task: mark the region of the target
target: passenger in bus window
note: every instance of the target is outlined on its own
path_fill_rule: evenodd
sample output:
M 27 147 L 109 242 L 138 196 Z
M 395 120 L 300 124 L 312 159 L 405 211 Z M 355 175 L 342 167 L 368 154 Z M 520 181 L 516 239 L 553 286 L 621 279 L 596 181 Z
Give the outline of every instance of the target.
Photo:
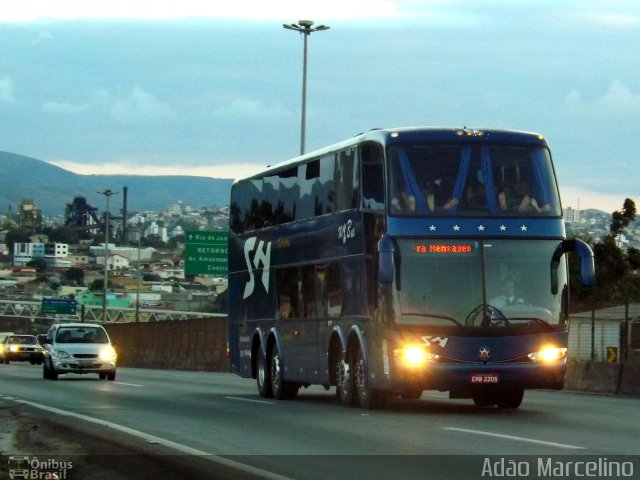
M 397 213 L 415 213 L 416 209 L 416 201 L 415 197 L 411 194 L 405 191 L 401 191 L 399 195 L 393 198 L 391 202 L 392 212 Z
M 540 207 L 536 199 L 530 195 L 530 190 L 527 182 L 522 181 L 513 183 L 504 182 L 497 193 L 498 204 L 501 212 L 515 211 L 523 213 L 529 212 L 538 213 L 542 213 L 547 211 L 551 208 L 549 204 Z
M 452 182 L 444 178 L 438 178 L 433 181 L 428 183 L 423 193 L 424 193 L 428 208 L 430 213 L 433 213 L 437 210 L 445 211 L 450 210 L 457 206 L 459 202 L 459 199 L 453 196 L 453 189 Z M 439 204 L 442 200 L 443 204 Z

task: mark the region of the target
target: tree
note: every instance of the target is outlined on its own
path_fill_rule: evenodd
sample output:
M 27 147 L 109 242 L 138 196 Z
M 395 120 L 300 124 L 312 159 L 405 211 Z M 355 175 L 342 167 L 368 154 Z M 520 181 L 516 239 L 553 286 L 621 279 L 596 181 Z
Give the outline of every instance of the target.
M 31 231 L 29 229 L 18 227 L 14 228 L 10 228 L 7 232 L 5 239 L 5 242 L 10 252 L 13 252 L 15 242 L 16 243 L 27 243 L 31 235 Z
M 78 233 L 69 227 L 59 227 L 55 228 L 46 228 L 42 231 L 48 236 L 50 242 L 62 243 L 67 244 L 72 244 L 77 243 L 78 239 Z
M 579 271 L 578 260 L 570 257 L 571 279 L 571 295 L 579 301 L 588 301 L 593 308 L 623 301 L 627 305 L 630 299 L 640 294 L 640 279 L 636 273 L 640 266 L 640 251 L 634 248 L 625 251 L 618 245 L 618 239 L 628 225 L 635 219 L 636 213 L 635 202 L 627 197 L 624 202 L 622 209 L 613 213 L 610 228 L 610 233 L 598 242 L 587 241 L 594 251 L 594 260 L 596 272 L 596 287 L 587 289 L 580 287 L 577 272 Z
M 78 285 L 84 285 L 84 270 L 80 268 L 75 267 L 71 267 L 65 272 L 64 277 L 67 281 L 73 284 Z
M 47 264 L 43 259 L 39 258 L 35 258 L 28 262 L 26 265 L 30 267 L 35 268 L 38 273 L 42 273 L 46 271 L 47 267 Z
M 616 237 L 623 233 L 623 231 L 631 222 L 635 220 L 636 214 L 636 209 L 635 202 L 627 197 L 623 204 L 622 210 L 614 211 L 612 214 L 612 221 L 610 227 L 610 235 Z

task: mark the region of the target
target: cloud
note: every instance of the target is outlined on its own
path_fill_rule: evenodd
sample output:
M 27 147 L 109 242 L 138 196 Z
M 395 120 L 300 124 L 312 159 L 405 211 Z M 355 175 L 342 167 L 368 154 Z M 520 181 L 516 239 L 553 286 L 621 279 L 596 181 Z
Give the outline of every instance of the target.
M 90 104 L 75 105 L 61 102 L 48 101 L 43 105 L 42 110 L 46 113 L 69 115 L 73 115 L 81 113 L 91 109 L 92 105 Z
M 15 98 L 14 94 L 13 83 L 9 77 L 5 76 L 0 76 L 0 103 L 11 103 L 15 102 Z
M 138 87 L 134 87 L 133 91 L 127 98 L 118 100 L 110 110 L 110 114 L 118 121 L 127 125 L 153 123 L 165 120 L 174 116 L 175 112 L 166 104 L 160 101 L 153 95 Z
M 259 119 L 274 118 L 284 118 L 291 117 L 295 114 L 288 110 L 275 101 L 268 105 L 262 102 L 245 99 L 235 99 L 228 104 L 217 108 L 212 112 L 212 116 L 216 118 L 233 118 L 238 119 L 255 118 Z
M 43 42 L 49 40 L 53 38 L 51 32 L 47 31 L 42 31 L 44 32 L 40 32 L 38 36 L 33 40 L 32 45 L 38 45 Z
M 606 11 L 591 11 L 582 16 L 585 22 L 585 23 L 608 28 L 615 28 L 636 27 L 640 25 L 640 15 L 628 14 Z
M 580 116 L 586 115 L 593 116 L 619 117 L 624 116 L 640 116 L 640 94 L 632 92 L 628 87 L 618 80 L 614 80 L 609 86 L 608 90 L 605 94 L 590 101 L 585 100 L 579 90 L 575 89 L 570 92 L 565 96 L 564 103 L 565 108 L 573 111 Z
M 251 174 L 263 169 L 266 165 L 239 162 L 235 163 L 231 162 L 214 165 L 194 165 L 198 160 L 181 159 L 173 164 L 158 165 L 158 161 L 166 164 L 166 160 L 147 156 L 129 156 L 125 158 L 117 158 L 101 164 L 88 164 L 80 163 L 69 160 L 51 160 L 47 162 L 69 171 L 82 175 L 132 175 L 155 176 L 171 175 L 208 177 L 217 178 L 233 178 Z
M 109 3 L 102 0 L 66 0 L 62 2 L 53 2 L 49 0 L 22 0 L 17 2 L 10 3 L 0 11 L 0 21 L 20 22 L 31 21 L 40 18 L 74 19 L 85 18 L 115 18 L 160 19 L 193 17 L 234 18 L 269 20 L 288 18 L 317 18 L 330 19 L 362 17 L 370 17 L 386 18 L 400 15 L 397 1 L 387 0 L 325 0 L 321 2 L 302 2 L 298 0 L 280 0 L 276 2 L 266 2 L 262 0 L 237 0 L 233 2 L 204 2 L 200 0 L 182 0 L 178 2 L 170 0 L 157 0 L 151 9 L 147 0 L 113 0 Z

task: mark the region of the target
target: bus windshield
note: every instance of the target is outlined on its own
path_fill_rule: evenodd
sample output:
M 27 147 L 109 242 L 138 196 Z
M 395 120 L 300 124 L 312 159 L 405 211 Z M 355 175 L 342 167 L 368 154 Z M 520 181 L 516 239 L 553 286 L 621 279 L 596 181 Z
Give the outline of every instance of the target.
M 403 324 L 443 326 L 485 327 L 489 326 L 510 327 L 527 325 L 541 327 L 562 323 L 562 297 L 566 295 L 567 275 L 565 266 L 562 262 L 558 272 L 559 288 L 557 293 L 552 293 L 550 263 L 558 242 L 553 240 L 449 240 L 397 239 L 400 255 L 396 278 L 395 297 L 396 322 Z
M 442 215 L 469 216 L 521 216 L 526 215 L 557 216 L 561 214 L 558 193 L 549 153 L 546 148 L 528 146 L 427 143 L 429 144 L 402 144 L 389 147 L 389 202 L 391 214 L 413 216 Z

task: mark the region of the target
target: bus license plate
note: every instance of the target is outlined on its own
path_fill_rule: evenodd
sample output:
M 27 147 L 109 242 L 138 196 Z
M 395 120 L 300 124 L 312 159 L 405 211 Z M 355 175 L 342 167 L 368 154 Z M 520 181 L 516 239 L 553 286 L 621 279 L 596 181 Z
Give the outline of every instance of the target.
M 472 373 L 471 376 L 471 383 L 476 384 L 495 384 L 499 383 L 499 373 Z

